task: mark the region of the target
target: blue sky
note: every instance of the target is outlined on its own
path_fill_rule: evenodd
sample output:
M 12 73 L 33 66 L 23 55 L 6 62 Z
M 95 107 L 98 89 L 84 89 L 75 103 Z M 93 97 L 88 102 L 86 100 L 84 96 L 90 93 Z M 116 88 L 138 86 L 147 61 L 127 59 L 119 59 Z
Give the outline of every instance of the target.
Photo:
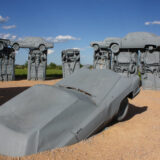
M 57 64 L 61 64 L 61 52 L 63 49 L 74 48 L 80 48 L 81 54 L 81 64 L 92 64 L 93 58 L 93 49 L 89 47 L 91 41 L 101 41 L 108 37 L 124 37 L 127 33 L 140 31 L 151 32 L 160 35 L 160 0 L 154 0 L 151 1 L 147 0 L 0 0 L 0 37 L 5 38 L 16 39 L 23 38 L 27 36 L 36 36 L 43 37 L 50 40 L 54 42 L 54 52 L 51 50 L 48 52 L 52 53 L 48 55 L 48 63 L 53 62 Z M 23 64 L 27 59 L 27 54 L 28 50 L 24 49 L 20 49 L 16 56 L 16 64 Z

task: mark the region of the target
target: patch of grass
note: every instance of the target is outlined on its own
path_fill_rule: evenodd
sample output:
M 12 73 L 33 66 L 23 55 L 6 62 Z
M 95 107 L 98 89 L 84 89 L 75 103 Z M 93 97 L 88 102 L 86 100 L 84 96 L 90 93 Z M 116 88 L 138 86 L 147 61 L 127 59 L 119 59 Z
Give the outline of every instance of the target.
M 60 69 L 47 69 L 46 72 L 46 79 L 58 78 L 62 78 L 62 70 Z
M 62 70 L 60 69 L 47 69 L 46 72 L 46 79 L 49 79 L 62 78 Z M 21 69 L 16 68 L 15 71 L 16 80 L 17 79 L 27 79 L 27 68 Z
M 27 68 L 22 69 L 16 68 L 15 71 L 15 79 L 19 79 L 17 80 L 22 79 L 27 79 Z

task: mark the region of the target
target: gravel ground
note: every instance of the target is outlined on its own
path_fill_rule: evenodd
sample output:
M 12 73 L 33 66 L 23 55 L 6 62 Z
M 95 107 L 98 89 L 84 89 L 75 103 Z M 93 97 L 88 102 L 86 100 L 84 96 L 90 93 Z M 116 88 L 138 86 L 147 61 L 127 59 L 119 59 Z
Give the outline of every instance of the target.
M 155 160 L 160 160 L 160 91 L 146 91 L 142 90 L 140 94 L 133 100 L 130 100 L 130 108 L 129 113 L 127 117 L 123 122 L 117 123 L 112 123 L 108 128 L 108 129 L 86 140 L 80 142 L 71 146 L 66 147 L 44 152 L 30 156 L 13 158 L 12 157 L 0 156 L 0 160 L 94 160 Z M 0 102 L 3 103 L 7 100 L 24 90 L 30 86 L 41 83 L 50 85 L 55 83 L 59 80 L 54 80 L 50 81 L 40 82 L 29 81 L 7 82 L 0 82 Z

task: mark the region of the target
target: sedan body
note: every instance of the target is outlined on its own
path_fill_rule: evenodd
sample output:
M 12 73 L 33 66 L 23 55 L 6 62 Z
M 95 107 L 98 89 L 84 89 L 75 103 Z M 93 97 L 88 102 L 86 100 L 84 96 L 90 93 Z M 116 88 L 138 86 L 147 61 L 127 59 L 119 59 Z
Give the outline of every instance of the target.
M 155 35 L 151 33 L 145 32 L 133 32 L 128 34 L 123 38 L 119 38 L 113 37 L 107 38 L 102 42 L 93 42 L 92 41 L 91 46 L 97 49 L 98 48 L 102 48 L 111 50 L 114 54 L 115 53 L 119 52 L 120 49 L 147 49 L 151 50 L 156 49 L 160 47 L 160 37 Z
M 60 81 L 55 86 L 41 85 L 37 85 L 30 88 L 6 103 L 0 108 L 0 154 L 12 156 L 20 156 L 27 155 L 43 151 L 76 143 L 90 136 L 94 133 L 104 124 L 112 120 L 118 113 L 122 101 L 127 97 L 135 97 L 139 92 L 139 81 L 138 77 L 134 78 L 128 78 L 120 75 L 109 70 L 100 70 L 83 68 L 68 77 Z
M 160 47 L 160 37 L 155 35 L 151 33 L 145 32 L 134 32 L 132 33 L 127 34 L 123 39 L 122 37 L 121 41 L 120 48 L 134 48 L 132 49 L 136 48 L 140 49 L 143 48 L 147 48 L 149 46 L 154 46 L 154 48 L 156 48 Z
M 11 46 L 14 48 L 15 45 L 18 45 L 18 49 L 17 50 L 20 48 L 31 48 L 29 49 L 41 48 L 39 47 L 43 45 L 44 47 L 45 45 L 45 49 L 52 48 L 53 48 L 53 43 L 48 42 L 42 38 L 38 37 L 28 37 L 23 40 L 15 41 L 11 42 Z

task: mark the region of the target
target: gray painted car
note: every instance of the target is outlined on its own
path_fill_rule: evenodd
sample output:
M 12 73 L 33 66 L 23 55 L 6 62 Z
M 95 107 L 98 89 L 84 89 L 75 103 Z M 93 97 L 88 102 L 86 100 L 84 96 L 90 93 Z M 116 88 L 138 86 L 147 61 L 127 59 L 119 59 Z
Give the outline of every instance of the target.
M 110 70 L 103 69 L 101 70 L 82 68 L 68 77 L 60 81 L 55 86 L 43 85 L 39 85 L 33 86 L 12 99 L 0 107 L 0 154 L 12 156 L 20 156 L 27 155 L 55 148 L 73 144 L 91 136 L 94 133 L 102 126 L 115 118 L 120 121 L 125 117 L 128 110 L 128 98 L 133 98 L 140 92 L 139 83 L 139 79 L 137 76 L 130 78 L 122 76 Z
M 24 38 L 24 40 L 15 41 L 11 42 L 11 46 L 16 50 L 19 50 L 19 48 L 25 48 L 36 49 L 40 49 L 38 50 L 43 51 L 49 48 L 53 48 L 53 43 L 48 42 L 44 39 L 40 37 L 28 37 Z
M 3 47 L 8 47 L 10 44 L 10 40 L 8 39 L 1 39 L 0 37 L 0 50 L 3 50 L 5 48 Z
M 123 38 L 119 38 L 113 37 L 107 38 L 102 42 L 97 42 L 99 43 L 93 42 L 92 41 L 91 46 L 95 48 L 102 48 L 102 47 L 107 49 L 107 48 L 111 50 L 114 53 L 118 53 L 120 49 L 144 49 L 152 50 L 160 47 L 160 37 L 154 34 L 146 32 L 132 32 L 134 33 L 129 33 Z

